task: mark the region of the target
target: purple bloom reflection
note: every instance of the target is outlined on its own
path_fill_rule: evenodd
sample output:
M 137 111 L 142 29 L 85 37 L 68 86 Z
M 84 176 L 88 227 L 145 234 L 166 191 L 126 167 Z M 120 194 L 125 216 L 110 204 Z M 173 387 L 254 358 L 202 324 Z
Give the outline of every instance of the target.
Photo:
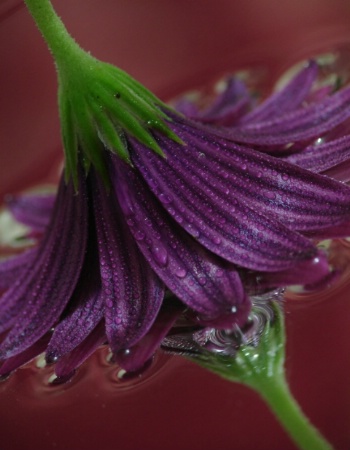
M 61 180 L 56 199 L 33 197 L 12 199 L 9 206 L 17 219 L 31 226 L 39 237 L 37 246 L 14 258 L 1 262 L 0 331 L 3 337 L 0 347 L 0 374 L 5 375 L 45 350 L 48 362 L 56 362 L 56 374 L 64 380 L 102 343 L 107 342 L 117 362 L 128 371 L 137 371 L 145 365 L 179 317 L 184 314 L 197 330 L 204 329 L 228 330 L 246 325 L 251 307 L 250 293 L 261 294 L 276 287 L 294 284 L 320 286 L 333 278 L 325 254 L 317 248 L 314 240 L 348 235 L 350 222 L 350 187 L 319 173 L 343 164 L 349 157 L 349 136 L 340 135 L 339 127 L 350 115 L 350 88 L 332 94 L 329 87 L 315 87 L 318 66 L 311 62 L 284 89 L 257 106 L 249 91 L 240 80 L 232 79 L 223 93 L 205 110 L 199 110 L 194 103 L 183 101 L 177 107 L 189 117 L 169 112 L 169 126 L 184 143 L 180 144 L 156 131 L 153 135 L 166 157 L 161 157 L 132 137 L 125 135 L 132 164 L 128 165 L 106 150 L 105 159 L 111 185 L 107 188 L 93 167 L 87 175 L 80 167 L 77 194 L 71 181 Z M 314 142 L 322 137 L 322 145 Z

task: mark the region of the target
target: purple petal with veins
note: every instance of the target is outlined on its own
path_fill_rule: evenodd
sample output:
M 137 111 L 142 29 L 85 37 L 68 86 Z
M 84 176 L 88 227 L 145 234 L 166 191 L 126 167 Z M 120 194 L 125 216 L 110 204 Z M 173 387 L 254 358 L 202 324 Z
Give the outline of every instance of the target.
M 106 332 L 109 343 L 113 352 L 132 345 L 145 335 L 155 320 L 164 296 L 164 286 L 143 258 L 124 220 L 114 196 L 108 195 L 101 181 L 95 178 L 93 182 L 94 195 L 93 199 L 102 284 L 102 296 L 105 306 L 105 312 Z
M 80 195 L 74 195 L 74 188 L 71 181 L 66 185 L 62 179 L 59 189 L 53 216 L 45 236 L 39 245 L 34 259 L 31 264 L 16 281 L 10 289 L 5 292 L 0 301 L 0 321 L 2 330 L 12 327 L 7 336 L 0 346 L 0 359 L 8 358 L 24 351 L 34 343 L 50 329 L 58 320 L 73 292 L 79 276 L 84 259 L 87 235 L 87 198 L 84 190 L 85 184 L 80 182 Z
M 338 165 L 350 160 L 350 134 L 337 139 L 317 145 L 309 146 L 305 148 L 302 152 L 291 155 L 285 159 L 291 163 L 312 171 L 318 173 L 324 172 Z
M 78 283 L 63 317 L 55 328 L 46 352 L 46 359 L 49 363 L 54 362 L 80 345 L 102 320 L 104 315 L 104 300 L 101 289 L 100 271 L 98 254 L 95 242 L 96 237 L 92 231 L 91 225 L 88 241 L 89 243 L 83 267 Z
M 265 150 L 269 151 L 269 146 L 283 146 L 290 143 L 320 137 L 324 133 L 335 127 L 350 117 L 350 88 L 345 88 L 328 97 L 326 97 L 320 101 L 287 113 L 273 119 L 255 123 L 249 123 L 229 129 L 222 130 L 221 134 L 227 138 L 236 142 L 260 146 L 268 146 Z M 219 129 L 215 132 L 219 133 Z
M 209 214 L 216 209 L 212 203 L 219 203 L 218 208 L 225 207 L 234 218 L 237 207 L 241 204 L 265 216 L 266 222 L 269 218 L 279 221 L 291 230 L 300 232 L 311 231 L 317 236 L 317 231 L 337 225 L 350 219 L 350 188 L 327 177 L 309 172 L 287 162 L 239 145 L 208 135 L 204 138 L 178 119 L 178 123 L 171 126 L 181 138 L 190 144 L 184 147 L 161 137 L 158 137 L 168 158 L 162 159 L 154 155 L 148 156 L 156 166 L 158 171 L 172 170 L 180 180 L 177 185 L 174 193 L 187 195 L 188 183 L 181 185 L 181 178 L 191 179 L 191 189 L 205 198 Z M 141 153 L 141 146 L 135 145 L 134 163 L 151 171 Z M 143 174 L 150 179 L 147 183 L 152 183 L 150 175 Z M 149 155 L 148 150 L 142 150 L 143 153 Z M 174 214 L 175 219 L 182 214 Z M 170 207 L 177 208 L 175 203 Z
M 39 195 L 25 194 L 26 195 L 8 196 L 6 199 L 7 206 L 17 221 L 32 228 L 35 231 L 44 231 L 46 226 L 48 225 L 55 201 L 55 195 L 51 194 L 43 194 Z
M 114 184 L 114 189 L 125 217 L 139 247 L 149 264 L 172 292 L 187 305 L 198 312 L 213 317 L 220 316 L 226 312 L 231 310 L 232 306 L 238 306 L 243 302 L 244 294 L 240 280 L 234 266 L 229 264 L 207 251 L 177 224 L 164 210 L 135 171 L 128 166 L 122 167 L 118 160 L 114 166 L 116 172 L 113 178 Z

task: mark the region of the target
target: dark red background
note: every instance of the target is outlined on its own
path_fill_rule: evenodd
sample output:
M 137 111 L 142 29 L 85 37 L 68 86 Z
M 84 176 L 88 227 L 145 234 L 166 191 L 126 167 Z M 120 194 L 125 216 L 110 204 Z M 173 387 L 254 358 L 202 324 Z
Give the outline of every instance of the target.
M 102 355 L 96 355 L 66 388 L 46 386 L 51 369 L 40 371 L 31 367 L 20 370 L 8 381 L 0 385 L 0 450 L 44 449 L 91 450 L 186 449 L 290 450 L 294 448 L 265 406 L 252 391 L 228 383 L 180 358 L 160 359 L 140 384 L 123 385 L 115 381 L 115 369 L 101 362 Z M 227 71 L 249 66 L 266 67 L 274 78 L 293 63 L 312 54 L 331 49 L 341 43 L 350 43 L 350 3 L 346 0 L 202 0 L 62 0 L 53 2 L 69 28 L 81 45 L 97 56 L 122 67 L 164 98 L 207 81 Z M 15 190 L 44 178 L 54 178 L 61 155 L 56 102 L 56 81 L 52 61 L 32 21 L 19 1 L 1 0 L 0 5 L 0 194 Z M 317 299 L 302 305 L 291 300 L 287 302 L 288 347 L 287 370 L 292 389 L 307 414 L 339 450 L 350 449 L 350 397 L 348 385 L 350 370 L 349 332 L 350 324 L 349 283 L 347 279 L 325 299 Z

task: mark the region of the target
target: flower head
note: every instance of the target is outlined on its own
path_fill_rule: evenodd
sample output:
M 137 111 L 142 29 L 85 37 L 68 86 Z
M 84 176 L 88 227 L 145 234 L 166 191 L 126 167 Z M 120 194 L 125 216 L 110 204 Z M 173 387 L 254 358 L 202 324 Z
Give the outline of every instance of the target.
M 349 229 L 350 213 L 350 190 L 346 185 L 293 164 L 288 159 L 306 156 L 314 147 L 306 141 L 334 128 L 342 119 L 335 120 L 335 111 L 342 111 L 345 118 L 349 112 L 347 88 L 332 95 L 324 95 L 304 107 L 316 77 L 316 66 L 312 63 L 280 92 L 249 112 L 238 113 L 243 85 L 229 83 L 228 88 L 205 114 L 189 119 L 174 111 L 166 111 L 164 120 L 171 131 L 170 136 L 157 128 L 151 129 L 152 138 L 162 150 L 162 155 L 122 127 L 123 136 L 130 162 L 105 148 L 99 155 L 106 169 L 109 183 L 93 163 L 88 170 L 83 161 L 85 153 L 78 153 L 75 177 L 62 178 L 54 205 L 50 197 L 31 197 L 12 199 L 9 206 L 18 219 L 35 228 L 39 243 L 25 253 L 1 263 L 3 295 L 0 300 L 0 331 L 5 333 L 0 349 L 2 363 L 0 373 L 5 374 L 45 349 L 48 362 L 57 362 L 56 371 L 64 379 L 101 343 L 108 342 L 116 360 L 128 370 L 137 370 L 148 360 L 179 316 L 184 313 L 197 329 L 229 330 L 246 324 L 251 306 L 250 293 L 292 284 L 313 285 L 327 281 L 331 273 L 325 256 L 310 238 L 347 235 Z M 280 128 L 286 127 L 291 116 L 297 121 L 304 120 L 302 136 L 295 128 L 293 143 L 299 150 L 290 155 L 282 147 L 286 143 L 278 127 L 270 127 L 270 148 L 262 131 L 254 144 L 240 143 L 250 135 L 252 117 L 267 117 L 272 124 L 278 120 Z M 287 112 L 275 119 L 273 111 L 282 109 L 285 101 Z M 335 148 L 339 158 L 339 146 L 331 141 L 320 148 Z M 318 155 L 314 155 L 312 168 L 317 167 Z M 261 123 L 256 121 L 255 129 L 263 130 Z M 335 161 L 332 155 L 326 168 Z M 225 130 L 219 123 L 225 118 Z M 326 108 L 334 113 L 322 114 Z M 269 155 L 279 151 L 278 157 Z
M 44 350 L 48 362 L 56 362 L 56 373 L 65 379 L 101 343 L 108 342 L 117 361 L 128 370 L 138 370 L 146 363 L 181 314 L 185 314 L 194 326 L 226 330 L 246 325 L 251 307 L 250 294 L 292 284 L 316 286 L 329 281 L 332 276 L 325 254 L 316 247 L 315 239 L 348 235 L 350 220 L 350 187 L 318 173 L 347 158 L 344 140 L 331 140 L 322 146 L 322 162 L 310 142 L 328 133 L 350 116 L 349 87 L 331 95 L 327 89 L 312 90 L 317 74 L 317 64 L 311 63 L 280 92 L 254 108 L 250 92 L 235 78 L 206 111 L 198 111 L 193 104 L 182 105 L 183 114 L 166 106 L 126 74 L 93 58 L 84 52 L 72 41 L 46 1 L 26 0 L 36 14 L 56 60 L 58 70 L 60 114 L 67 174 L 61 179 L 55 201 L 36 197 L 13 200 L 9 206 L 19 220 L 32 226 L 38 238 L 38 244 L 22 254 L 1 263 L 0 333 L 4 334 L 0 346 L 1 374 L 6 374 Z M 41 11 L 46 11 L 67 41 L 57 43 L 52 24 L 48 27 Z M 302 167 L 306 161 L 296 155 L 309 155 L 308 170 Z

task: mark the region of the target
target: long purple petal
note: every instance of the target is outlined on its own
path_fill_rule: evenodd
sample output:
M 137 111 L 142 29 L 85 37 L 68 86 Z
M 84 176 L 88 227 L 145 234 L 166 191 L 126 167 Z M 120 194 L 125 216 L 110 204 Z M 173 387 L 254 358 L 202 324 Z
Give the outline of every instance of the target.
M 104 299 L 102 295 L 98 252 L 96 246 L 96 237 L 91 225 L 88 240 L 88 245 L 87 252 L 79 281 L 73 294 L 67 311 L 64 317 L 55 328 L 46 352 L 46 359 L 49 363 L 55 361 L 71 351 L 87 338 L 87 337 L 103 318 L 105 310 L 104 305 Z
M 0 348 L 0 359 L 8 358 L 22 352 L 43 336 L 58 319 L 69 300 L 73 292 L 81 271 L 85 252 L 87 233 L 87 200 L 84 182 L 81 182 L 79 195 L 75 194 L 72 181 L 67 186 L 62 178 L 59 188 L 52 218 L 45 235 L 38 248 L 36 256 L 32 263 L 16 282 L 3 296 L 0 301 L 0 319 L 1 329 L 12 327 Z
M 144 336 L 152 325 L 160 308 L 164 295 L 164 286 L 143 258 L 127 226 L 114 196 L 109 195 L 99 179 L 95 176 L 93 184 L 93 202 L 99 252 L 102 283 L 102 295 L 105 305 L 106 334 L 113 352 L 132 345 Z
M 317 231 L 335 226 L 348 221 L 350 217 L 350 188 L 327 177 L 309 172 L 287 162 L 239 145 L 208 135 L 202 137 L 199 130 L 181 123 L 175 124 L 175 119 L 172 125 L 174 130 L 188 145 L 182 146 L 160 137 L 159 138 L 168 157 L 165 161 L 150 155 L 160 168 L 167 165 L 177 168 L 177 174 L 181 175 L 180 171 L 187 174 L 193 173 L 191 181 L 193 189 L 205 196 L 207 203 L 209 188 L 217 197 L 216 202 L 231 208 L 231 215 L 234 216 L 237 205 L 242 204 L 274 220 L 278 220 L 292 230 L 301 232 L 312 231 L 317 236 Z M 142 147 L 135 147 L 139 154 Z M 176 189 L 181 190 L 181 182 Z M 138 160 L 143 156 L 137 155 Z
M 309 146 L 302 151 L 285 158 L 288 162 L 295 164 L 303 168 L 319 173 L 324 172 L 331 168 L 350 160 L 350 134 L 337 139 L 317 145 Z
M 219 316 L 228 312 L 234 307 L 239 307 L 243 300 L 244 294 L 239 277 L 234 267 L 207 251 L 189 235 L 181 229 L 165 211 L 142 181 L 138 173 L 128 166 L 122 166 L 118 160 L 114 164 L 116 172 L 114 188 L 125 217 L 139 247 L 149 264 L 172 292 L 187 305 L 199 313 L 212 317 Z
M 292 142 L 301 141 L 322 136 L 322 134 L 332 129 L 350 117 L 350 88 L 345 88 L 330 96 L 326 97 L 320 101 L 273 119 L 251 124 L 242 125 L 222 132 L 223 135 L 236 142 L 260 146 L 275 146 L 288 144 Z

